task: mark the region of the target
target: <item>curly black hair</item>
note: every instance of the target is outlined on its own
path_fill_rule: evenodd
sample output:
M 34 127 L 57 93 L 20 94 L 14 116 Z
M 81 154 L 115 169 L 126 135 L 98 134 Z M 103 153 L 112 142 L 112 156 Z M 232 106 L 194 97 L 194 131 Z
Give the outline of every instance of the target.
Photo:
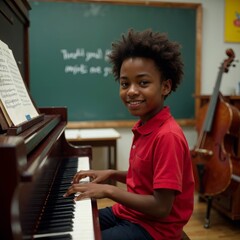
M 172 81 L 172 91 L 175 91 L 181 82 L 183 75 L 183 63 L 181 57 L 180 46 L 177 42 L 173 42 L 169 41 L 166 33 L 154 32 L 150 29 L 140 32 L 135 31 L 131 28 L 126 35 L 122 35 L 122 39 L 112 44 L 112 50 L 108 57 L 109 57 L 110 62 L 113 66 L 112 71 L 115 78 L 118 81 L 120 77 L 120 72 L 121 66 L 124 60 L 131 57 L 141 57 L 153 59 L 155 63 L 162 75 L 164 80 L 171 79 Z

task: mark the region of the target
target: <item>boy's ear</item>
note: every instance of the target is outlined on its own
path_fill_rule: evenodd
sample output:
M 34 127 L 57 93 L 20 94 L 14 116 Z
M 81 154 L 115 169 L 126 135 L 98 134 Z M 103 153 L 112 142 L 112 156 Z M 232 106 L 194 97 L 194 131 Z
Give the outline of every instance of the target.
M 168 79 L 162 82 L 162 89 L 163 87 L 162 92 L 164 96 L 165 94 L 165 96 L 169 94 L 171 92 L 172 84 L 172 80 L 170 79 Z

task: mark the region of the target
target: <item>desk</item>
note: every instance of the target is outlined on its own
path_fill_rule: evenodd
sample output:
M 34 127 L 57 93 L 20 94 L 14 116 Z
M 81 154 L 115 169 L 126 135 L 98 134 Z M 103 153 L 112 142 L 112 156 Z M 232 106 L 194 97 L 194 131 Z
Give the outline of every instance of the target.
M 66 139 L 72 144 L 77 145 L 90 145 L 93 147 L 107 147 L 108 149 L 108 168 L 111 169 L 117 169 L 117 139 L 120 138 L 120 135 L 115 129 L 111 128 L 102 128 L 100 129 L 80 129 L 82 130 L 74 129 L 66 129 L 65 132 Z

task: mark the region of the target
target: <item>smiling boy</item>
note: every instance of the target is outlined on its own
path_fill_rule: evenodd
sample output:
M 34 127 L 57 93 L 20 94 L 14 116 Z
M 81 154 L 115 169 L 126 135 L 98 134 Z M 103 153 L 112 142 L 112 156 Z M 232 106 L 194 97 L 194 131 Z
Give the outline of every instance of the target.
M 98 199 L 109 198 L 117 202 L 113 206 L 99 210 L 99 218 L 103 240 L 139 240 L 143 239 L 170 240 L 177 240 L 181 239 L 183 228 L 190 218 L 193 210 L 194 183 L 189 148 L 183 132 L 171 114 L 169 106 L 164 106 L 164 101 L 172 91 L 176 90 L 181 81 L 183 74 L 183 65 L 181 57 L 179 44 L 169 41 L 166 35 L 148 30 L 141 32 L 130 30 L 122 39 L 112 45 L 112 51 L 109 56 L 110 60 L 113 65 L 113 73 L 116 79 L 120 84 L 120 97 L 127 108 L 132 115 L 139 117 L 139 121 L 133 127 L 133 139 L 129 159 L 129 171 L 110 170 L 98 170 L 80 171 L 73 177 L 73 182 L 64 197 L 77 192 L 82 193 L 74 200 L 79 200 L 90 197 Z M 126 183 L 127 189 L 126 191 L 115 186 L 103 183 L 108 179 L 114 179 L 120 182 Z M 87 176 L 93 179 L 91 183 L 79 184 L 79 180 Z

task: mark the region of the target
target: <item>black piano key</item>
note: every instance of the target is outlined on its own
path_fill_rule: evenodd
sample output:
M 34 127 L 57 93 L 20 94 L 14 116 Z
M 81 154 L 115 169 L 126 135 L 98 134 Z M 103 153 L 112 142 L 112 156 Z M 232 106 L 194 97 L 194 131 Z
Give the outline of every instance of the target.
M 60 221 L 60 220 L 68 218 L 69 219 L 73 218 L 73 214 L 74 214 L 73 212 L 61 213 L 54 213 L 48 212 L 50 213 L 45 213 L 43 217 L 42 215 L 41 222 L 45 220 L 46 221 L 50 221 L 48 222 L 58 220 Z
M 49 223 L 45 222 L 41 222 L 41 223 L 38 227 L 39 230 L 48 228 L 49 229 L 59 227 L 65 227 L 67 225 L 67 226 L 71 226 L 72 227 L 73 222 L 69 222 L 69 220 L 67 224 L 66 223 L 66 221 L 59 221 L 55 222 L 49 222 L 51 223 L 47 222 Z
M 61 199 L 65 197 L 62 196 L 66 193 L 67 189 L 66 187 L 66 189 L 62 189 L 58 191 L 56 189 L 52 194 L 52 195 L 47 198 L 49 199 L 53 199 L 57 198 Z
M 74 215 L 75 214 L 71 212 L 63 213 L 64 212 L 60 213 L 53 212 L 51 213 L 45 213 L 42 218 L 42 219 L 46 218 L 47 220 L 47 218 L 52 219 L 58 218 L 73 217 Z
M 53 212 L 49 210 L 49 211 L 44 212 L 44 213 L 41 218 L 42 219 L 51 219 L 49 220 L 61 217 L 67 218 L 68 217 L 73 217 L 74 212 L 72 211 L 65 211 L 57 212 Z
M 74 205 L 67 205 L 67 206 L 64 204 L 60 205 L 56 205 L 51 207 L 49 206 L 48 206 L 44 208 L 44 212 L 51 211 L 53 212 L 58 211 L 74 211 L 74 207 L 75 209 Z
M 59 202 L 55 204 L 50 202 L 47 204 L 45 208 L 54 208 L 55 206 L 59 208 L 62 207 L 62 208 L 66 207 L 66 208 L 70 207 L 74 207 L 76 203 L 73 201 L 73 198 L 69 198 L 69 201 Z
M 67 203 L 73 204 L 74 202 L 72 198 L 66 198 L 62 196 L 61 198 L 54 198 L 56 199 L 52 198 L 48 199 L 48 204 L 54 204 L 56 205 L 64 203 L 65 204 L 69 204 Z
M 66 218 L 64 219 L 56 219 L 53 221 L 43 221 L 38 225 L 38 229 L 48 228 L 48 226 L 62 226 L 62 225 L 70 227 L 72 231 L 73 223 L 73 219 L 71 218 Z
M 39 237 L 36 239 L 43 240 L 71 240 L 72 238 L 70 234 L 62 234 L 64 235 L 51 236 Z
M 72 218 L 66 218 L 64 219 L 57 219 L 50 221 L 49 222 L 49 218 L 47 221 L 41 221 L 41 222 L 38 226 L 38 227 L 45 226 L 54 225 L 52 224 L 57 225 L 59 224 L 59 225 L 63 224 L 70 226 L 74 225 L 72 224 L 74 223 Z
M 52 219 L 50 218 L 63 217 L 73 217 L 74 212 L 74 208 L 70 208 L 65 210 L 60 210 L 52 211 L 50 208 L 45 211 L 44 212 L 42 215 L 41 219 L 47 218 Z
M 69 232 L 73 229 L 72 228 L 71 226 L 66 226 L 62 227 L 57 227 L 42 229 L 38 229 L 38 232 L 36 233 L 41 234 L 54 233 Z
M 75 205 L 71 204 L 66 205 L 65 203 L 63 203 L 56 205 L 52 204 L 45 207 L 47 208 L 43 209 L 43 215 L 45 211 L 46 212 L 50 211 L 53 212 L 54 209 L 59 209 L 63 208 L 61 209 L 66 209 L 66 211 L 74 211 L 75 207 Z

